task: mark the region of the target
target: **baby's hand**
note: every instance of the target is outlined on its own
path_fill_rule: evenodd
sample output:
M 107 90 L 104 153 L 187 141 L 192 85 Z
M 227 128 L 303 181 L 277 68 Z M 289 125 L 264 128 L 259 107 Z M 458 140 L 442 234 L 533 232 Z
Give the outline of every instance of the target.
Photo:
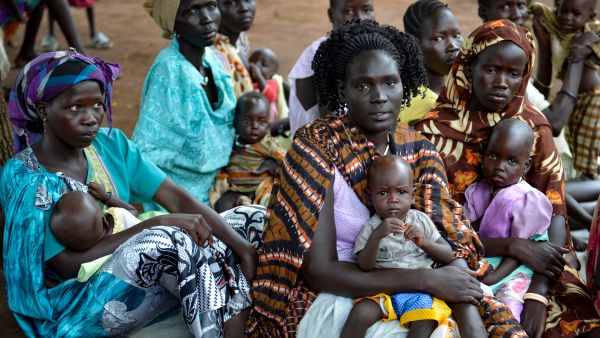
M 265 81 L 264 76 L 261 71 L 260 67 L 253 63 L 251 63 L 249 69 L 250 67 L 250 75 L 254 82 L 263 82 Z
M 110 198 L 110 194 L 107 193 L 102 185 L 99 184 L 94 182 L 91 182 L 88 184 L 89 192 L 93 197 L 102 202 L 102 201 L 106 201 Z
M 383 220 L 379 226 L 374 230 L 372 235 L 378 239 L 382 239 L 391 234 L 400 235 L 404 233 L 405 225 L 402 221 L 396 218 L 388 218 Z
M 592 46 L 600 42 L 600 38 L 593 32 L 589 31 L 578 35 L 573 41 L 572 43 L 570 52 L 568 56 L 568 63 L 576 63 L 584 60 L 593 53 Z
M 265 173 L 265 172 L 270 174 L 270 176 L 275 177 L 278 172 L 279 168 L 279 166 L 273 159 L 269 158 L 268 157 L 258 169 L 254 170 L 253 174 L 259 175 Z
M 407 240 L 411 240 L 412 241 L 419 247 L 423 247 L 427 243 L 427 239 L 425 235 L 421 229 L 413 224 L 406 224 L 406 230 L 404 231 L 404 235 Z

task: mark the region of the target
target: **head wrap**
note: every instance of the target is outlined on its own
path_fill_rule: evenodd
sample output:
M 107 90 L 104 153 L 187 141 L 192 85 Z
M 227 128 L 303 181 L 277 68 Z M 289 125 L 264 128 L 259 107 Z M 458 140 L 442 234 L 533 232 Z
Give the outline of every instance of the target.
M 163 37 L 170 40 L 173 36 L 176 16 L 180 4 L 180 0 L 146 0 L 143 5 L 144 8 L 161 28 L 163 29 Z
M 119 65 L 106 63 L 101 59 L 97 57 L 92 58 L 79 53 L 72 49 L 68 51 L 53 52 L 42 54 L 28 63 L 20 72 L 11 91 L 8 107 L 10 119 L 15 129 L 15 151 L 19 151 L 41 138 L 41 131 L 34 127 L 42 122 L 36 111 L 36 105 L 41 102 L 48 103 L 72 86 L 84 81 L 93 80 L 98 82 L 105 95 L 105 103 L 109 127 L 112 127 L 112 83 L 116 78 L 121 70 Z
M 435 108 L 416 124 L 415 128 L 428 138 L 436 146 L 444 161 L 451 190 L 458 203 L 465 203 L 464 191 L 472 183 L 482 177 L 481 167 L 485 146 L 493 128 L 501 119 L 514 118 L 527 122 L 535 132 L 535 141 L 532 153 L 532 167 L 525 177 L 528 183 L 546 194 L 553 205 L 555 214 L 565 215 L 563 170 L 561 161 L 553 141 L 551 127 L 544 115 L 532 106 L 526 98 L 526 92 L 534 61 L 532 35 L 525 29 L 508 20 L 500 20 L 485 23 L 474 31 L 464 42 L 439 97 Z M 528 59 L 521 83 L 515 95 L 504 109 L 495 112 L 479 111 L 469 105 L 473 91 L 472 78 L 466 71 L 474 59 L 487 48 L 506 41 L 510 41 L 520 47 L 525 53 Z

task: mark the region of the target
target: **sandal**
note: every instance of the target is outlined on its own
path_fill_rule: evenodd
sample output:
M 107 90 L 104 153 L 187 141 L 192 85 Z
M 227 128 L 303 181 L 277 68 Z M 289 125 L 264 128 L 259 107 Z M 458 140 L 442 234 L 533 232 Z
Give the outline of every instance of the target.
M 45 52 L 52 52 L 57 50 L 58 48 L 58 42 L 53 35 L 46 35 L 43 39 L 41 43 L 41 50 Z
M 91 43 L 91 47 L 95 49 L 107 49 L 112 48 L 113 44 L 110 40 L 104 33 L 100 32 L 97 32 L 93 37 Z

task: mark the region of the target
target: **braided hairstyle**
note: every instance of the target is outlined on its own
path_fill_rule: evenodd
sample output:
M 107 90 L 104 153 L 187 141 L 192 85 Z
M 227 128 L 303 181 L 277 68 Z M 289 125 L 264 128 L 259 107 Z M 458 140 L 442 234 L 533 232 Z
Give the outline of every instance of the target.
M 432 17 L 433 14 L 440 10 L 445 9 L 449 10 L 447 5 L 438 0 L 419 0 L 410 5 L 407 9 L 403 17 L 404 27 L 404 31 L 418 39 L 420 39 L 423 23 L 425 21 Z
M 320 45 L 312 62 L 312 68 L 315 74 L 314 78 L 315 88 L 319 96 L 319 104 L 326 107 L 333 112 L 342 113 L 345 105 L 341 100 L 338 94 L 338 82 L 345 83 L 348 65 L 356 55 L 369 51 L 378 50 L 383 51 L 395 60 L 400 73 L 404 94 L 403 103 L 409 104 L 410 99 L 420 93 L 419 86 L 428 84 L 421 51 L 415 40 L 412 36 L 401 32 L 393 26 L 381 26 L 376 21 L 355 19 L 331 32 L 327 40 Z

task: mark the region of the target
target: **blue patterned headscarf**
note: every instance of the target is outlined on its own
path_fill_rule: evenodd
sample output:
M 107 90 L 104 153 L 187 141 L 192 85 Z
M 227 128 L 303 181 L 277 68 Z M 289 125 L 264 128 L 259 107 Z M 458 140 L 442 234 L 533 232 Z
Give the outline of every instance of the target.
M 36 112 L 36 105 L 41 102 L 48 103 L 72 86 L 84 81 L 93 80 L 98 82 L 105 96 L 105 104 L 109 127 L 112 127 L 112 83 L 121 71 L 120 65 L 107 63 L 97 57 L 92 58 L 77 52 L 73 49 L 67 51 L 51 52 L 40 55 L 28 63 L 20 72 L 11 91 L 8 106 L 9 116 L 15 131 L 15 152 L 20 151 L 42 138 L 42 130 L 38 127 L 43 124 Z M 62 71 L 55 72 L 58 68 Z

